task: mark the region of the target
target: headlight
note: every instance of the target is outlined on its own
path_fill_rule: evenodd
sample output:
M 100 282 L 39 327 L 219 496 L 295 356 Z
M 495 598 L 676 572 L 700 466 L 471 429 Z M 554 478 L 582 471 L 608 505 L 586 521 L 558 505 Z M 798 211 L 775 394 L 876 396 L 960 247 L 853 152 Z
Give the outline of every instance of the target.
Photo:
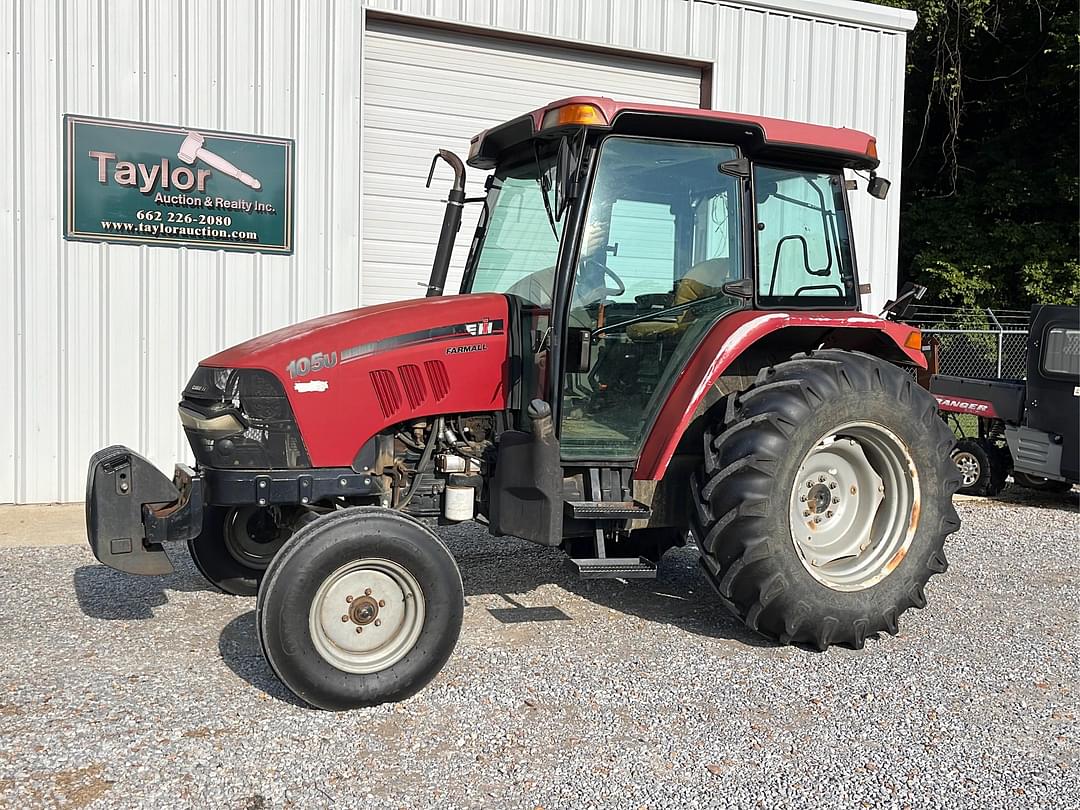
M 192 399 L 205 401 L 210 400 L 225 401 L 234 398 L 236 391 L 236 382 L 237 374 L 235 369 L 205 367 L 199 366 L 183 391 L 184 396 Z
M 215 468 L 260 469 L 293 469 L 311 466 L 284 388 L 273 374 L 265 370 L 198 367 L 185 388 L 179 410 L 180 419 L 199 465 Z
M 217 439 L 243 432 L 245 429 L 243 425 L 235 415 L 230 413 L 209 417 L 186 408 L 181 405 L 178 410 L 182 426 L 186 429 L 197 431 L 210 439 Z

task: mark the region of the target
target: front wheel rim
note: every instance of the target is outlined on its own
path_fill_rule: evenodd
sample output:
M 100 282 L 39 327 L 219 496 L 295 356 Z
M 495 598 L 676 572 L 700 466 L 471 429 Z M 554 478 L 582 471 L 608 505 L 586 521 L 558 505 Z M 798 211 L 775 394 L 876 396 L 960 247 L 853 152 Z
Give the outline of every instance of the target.
M 836 591 L 857 591 L 871 587 L 890 575 L 905 557 L 917 529 L 920 502 L 918 474 L 907 446 L 889 428 L 870 422 L 850 422 L 832 430 L 817 441 L 801 462 L 791 491 L 790 520 L 792 540 L 803 566 L 816 580 Z
M 224 528 L 224 543 L 227 551 L 232 558 L 247 568 L 259 571 L 265 570 L 283 545 L 289 539 L 291 532 L 277 508 L 271 507 L 239 507 L 230 511 L 226 517 Z
M 355 674 L 369 674 L 386 670 L 404 658 L 416 644 L 423 627 L 426 611 L 424 595 L 415 577 L 400 564 L 387 559 L 371 558 L 351 561 L 324 578 L 309 608 L 309 631 L 315 649 L 326 662 L 342 671 Z

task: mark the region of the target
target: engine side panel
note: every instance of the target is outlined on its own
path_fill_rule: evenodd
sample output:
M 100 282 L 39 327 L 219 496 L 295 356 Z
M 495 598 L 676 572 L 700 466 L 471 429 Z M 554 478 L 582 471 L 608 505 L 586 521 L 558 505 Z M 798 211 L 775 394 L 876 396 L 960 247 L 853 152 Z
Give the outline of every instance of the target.
M 340 313 L 263 336 L 207 359 L 203 366 L 264 369 L 276 375 L 283 384 L 313 467 L 349 467 L 362 444 L 375 434 L 396 423 L 432 415 L 503 410 L 506 406 L 509 373 L 507 302 L 503 296 L 487 294 L 422 299 Z
M 831 345 L 833 337 L 855 330 L 875 330 L 912 363 L 924 369 L 927 362 L 919 350 L 906 347 L 905 341 L 915 328 L 861 313 L 847 311 L 793 312 L 744 310 L 724 317 L 715 325 L 698 347 L 676 380 L 646 438 L 633 476 L 635 480 L 658 480 L 662 478 L 679 442 L 709 390 L 736 358 L 756 342 L 785 328 L 802 327 L 826 331 L 826 345 Z M 789 353 L 793 354 L 815 347 L 792 344 Z

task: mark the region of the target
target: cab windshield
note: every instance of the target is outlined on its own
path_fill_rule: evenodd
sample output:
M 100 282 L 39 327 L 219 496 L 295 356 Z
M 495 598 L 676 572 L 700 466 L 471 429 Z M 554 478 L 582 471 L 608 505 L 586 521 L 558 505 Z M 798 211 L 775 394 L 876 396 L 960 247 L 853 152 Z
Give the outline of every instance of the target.
M 561 221 L 552 225 L 545 204 L 543 187 L 548 187 L 548 205 L 553 207 L 555 161 L 554 156 L 543 157 L 538 161 L 531 153 L 527 159 L 497 171 L 487 204 L 485 229 L 479 253 L 475 260 L 470 288 L 462 292 L 491 292 L 517 295 L 524 303 L 542 307 L 550 307 L 558 251 L 562 228 Z

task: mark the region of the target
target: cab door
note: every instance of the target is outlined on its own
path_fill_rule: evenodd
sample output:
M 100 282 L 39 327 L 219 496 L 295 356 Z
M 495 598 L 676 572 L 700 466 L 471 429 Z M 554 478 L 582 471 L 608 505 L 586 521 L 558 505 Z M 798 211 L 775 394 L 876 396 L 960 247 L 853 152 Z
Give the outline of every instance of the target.
M 723 284 L 743 278 L 742 180 L 726 172 L 724 166 L 740 156 L 733 146 L 614 136 L 602 142 L 579 245 L 566 320 L 567 332 L 587 331 L 592 358 L 587 371 L 564 374 L 561 381 L 560 440 L 562 458 L 566 463 L 635 461 L 650 426 L 679 373 L 702 338 L 721 317 L 745 305 L 744 300 L 723 293 Z M 580 346 L 580 341 L 567 340 L 568 346 Z

